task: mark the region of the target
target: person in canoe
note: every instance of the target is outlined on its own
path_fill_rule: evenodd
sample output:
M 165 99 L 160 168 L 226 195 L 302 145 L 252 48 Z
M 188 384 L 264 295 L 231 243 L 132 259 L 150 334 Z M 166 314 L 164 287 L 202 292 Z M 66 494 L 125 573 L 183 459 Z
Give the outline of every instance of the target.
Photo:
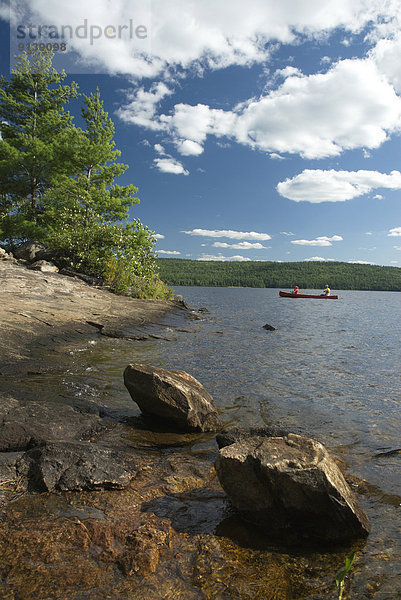
M 331 292 L 331 291 L 328 285 L 326 283 L 325 289 L 324 289 L 322 294 L 320 295 L 323 296 L 329 296 Z
M 299 287 L 296 285 L 294 289 L 290 292 L 293 294 L 298 294 L 299 292 Z

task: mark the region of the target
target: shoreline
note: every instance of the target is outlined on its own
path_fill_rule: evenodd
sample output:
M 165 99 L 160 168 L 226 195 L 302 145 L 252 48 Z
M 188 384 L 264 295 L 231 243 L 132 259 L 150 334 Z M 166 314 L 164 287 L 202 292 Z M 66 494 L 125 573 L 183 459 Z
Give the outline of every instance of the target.
M 0 365 L 0 375 L 22 374 L 31 368 L 37 368 L 36 351 L 43 352 L 43 348 L 52 349 L 66 342 L 82 341 L 93 336 L 96 331 L 110 337 L 125 337 L 126 331 L 130 330 L 130 339 L 136 339 L 133 331 L 138 334 L 137 339 L 144 339 L 144 328 L 158 325 L 165 315 L 176 310 L 184 310 L 184 306 L 177 301 L 155 300 L 145 300 L 119 296 L 107 290 L 91 286 L 79 279 L 56 273 L 44 273 L 30 270 L 20 263 L 2 260 L 0 264 L 0 341 L 2 345 L 2 355 Z

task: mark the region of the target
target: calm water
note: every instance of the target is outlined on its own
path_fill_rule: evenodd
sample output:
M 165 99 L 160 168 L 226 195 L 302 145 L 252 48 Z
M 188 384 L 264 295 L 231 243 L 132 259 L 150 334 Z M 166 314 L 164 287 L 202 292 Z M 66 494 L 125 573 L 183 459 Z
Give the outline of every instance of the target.
M 202 314 L 202 320 L 183 323 L 168 316 L 164 325 L 166 335 L 173 337 L 172 341 L 149 341 L 135 344 L 95 337 L 92 344 L 82 349 L 79 360 L 82 378 L 75 367 L 56 383 L 58 396 L 64 393 L 93 397 L 96 402 L 100 400 L 116 413 L 134 414 L 138 412 L 122 384 L 122 371 L 129 362 L 146 362 L 168 368 L 183 369 L 198 378 L 212 395 L 226 424 L 241 425 L 272 424 L 290 428 L 321 441 L 346 463 L 349 473 L 356 477 L 355 489 L 361 491 L 360 500 L 371 521 L 372 532 L 359 556 L 358 567 L 354 573 L 352 598 L 401 598 L 401 454 L 377 457 L 378 453 L 401 448 L 400 429 L 401 385 L 400 377 L 401 293 L 343 291 L 337 300 L 288 299 L 279 297 L 276 289 L 210 288 L 178 287 L 174 290 L 183 296 L 193 309 L 204 307 L 210 312 Z M 262 328 L 267 323 L 277 328 L 274 332 Z

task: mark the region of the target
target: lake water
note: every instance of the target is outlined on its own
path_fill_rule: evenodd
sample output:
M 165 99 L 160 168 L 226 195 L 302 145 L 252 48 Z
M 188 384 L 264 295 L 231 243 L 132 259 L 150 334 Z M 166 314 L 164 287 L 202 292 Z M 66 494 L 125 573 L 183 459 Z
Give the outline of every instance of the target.
M 205 307 L 209 311 L 200 313 L 203 319 L 182 322 L 182 317 L 167 315 L 162 328 L 171 341 L 153 340 L 137 343 L 94 337 L 93 342 L 84 348 L 71 350 L 73 360 L 71 370 L 53 381 L 46 380 L 47 389 L 53 396 L 74 395 L 101 401 L 116 414 L 134 415 L 139 413 L 123 385 L 121 372 L 129 362 L 145 362 L 163 367 L 185 370 L 200 380 L 213 397 L 225 425 L 275 425 L 289 428 L 321 441 L 342 460 L 355 482 L 353 486 L 371 522 L 372 531 L 366 542 L 359 545 L 357 563 L 353 569 L 350 599 L 401 599 L 401 453 L 384 456 L 376 455 L 400 448 L 401 364 L 401 293 L 338 291 L 339 300 L 279 298 L 277 289 L 176 287 L 175 291 L 195 310 Z M 265 323 L 274 326 L 276 331 L 264 330 Z M 336 598 L 335 589 L 323 597 Z M 215 452 L 214 440 L 210 440 L 209 446 Z M 240 597 L 252 600 L 252 593 Z M 310 594 L 310 599 L 324 596 Z
M 358 576 L 361 583 L 371 581 L 372 594 L 381 599 L 401 597 L 401 454 L 384 457 L 374 457 L 380 453 L 401 448 L 401 293 L 340 291 L 338 300 L 279 298 L 277 289 L 176 287 L 175 291 L 183 296 L 192 308 L 206 307 L 210 312 L 205 315 L 205 320 L 194 327 L 195 333 L 181 336 L 178 344 L 159 344 L 159 362 L 167 367 L 184 369 L 198 378 L 213 396 L 225 422 L 243 425 L 271 424 L 291 428 L 318 439 L 344 459 L 351 474 L 362 480 L 359 487 L 365 492 L 360 499 L 372 523 L 372 532 L 360 558 Z M 265 323 L 276 327 L 275 332 L 262 329 Z M 363 594 L 355 597 L 368 597 L 365 586 Z

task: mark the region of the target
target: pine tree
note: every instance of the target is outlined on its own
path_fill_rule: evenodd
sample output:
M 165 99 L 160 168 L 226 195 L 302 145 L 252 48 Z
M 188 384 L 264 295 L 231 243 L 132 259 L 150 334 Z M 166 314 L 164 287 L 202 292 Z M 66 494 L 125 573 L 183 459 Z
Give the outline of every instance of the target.
M 75 268 L 86 270 L 101 276 L 112 253 L 121 246 L 127 254 L 127 245 L 133 244 L 132 225 L 124 225 L 120 222 L 128 218 L 129 207 L 139 202 L 135 195 L 138 190 L 132 183 L 122 187 L 115 183 L 115 178 L 123 174 L 128 166 L 115 161 L 122 154 L 115 148 L 113 123 L 104 109 L 99 90 L 94 93 L 83 97 L 84 105 L 81 112 L 85 125 L 85 130 L 76 130 L 73 146 L 70 150 L 70 173 L 59 176 L 47 192 L 45 202 L 49 234 L 47 243 L 58 248 Z M 139 237 L 141 229 L 137 224 L 134 228 Z
M 77 87 L 75 83 L 68 85 L 60 84 L 66 76 L 64 72 L 58 73 L 52 66 L 52 54 L 48 52 L 34 52 L 24 53 L 20 56 L 9 80 L 2 76 L 0 80 L 0 193 L 7 199 L 7 203 L 11 208 L 1 221 L 0 237 L 9 239 L 12 244 L 17 240 L 40 236 L 44 193 L 58 175 L 66 171 L 68 161 L 65 157 L 65 147 L 68 143 L 68 138 L 72 131 L 71 115 L 63 109 L 70 99 L 77 97 Z

